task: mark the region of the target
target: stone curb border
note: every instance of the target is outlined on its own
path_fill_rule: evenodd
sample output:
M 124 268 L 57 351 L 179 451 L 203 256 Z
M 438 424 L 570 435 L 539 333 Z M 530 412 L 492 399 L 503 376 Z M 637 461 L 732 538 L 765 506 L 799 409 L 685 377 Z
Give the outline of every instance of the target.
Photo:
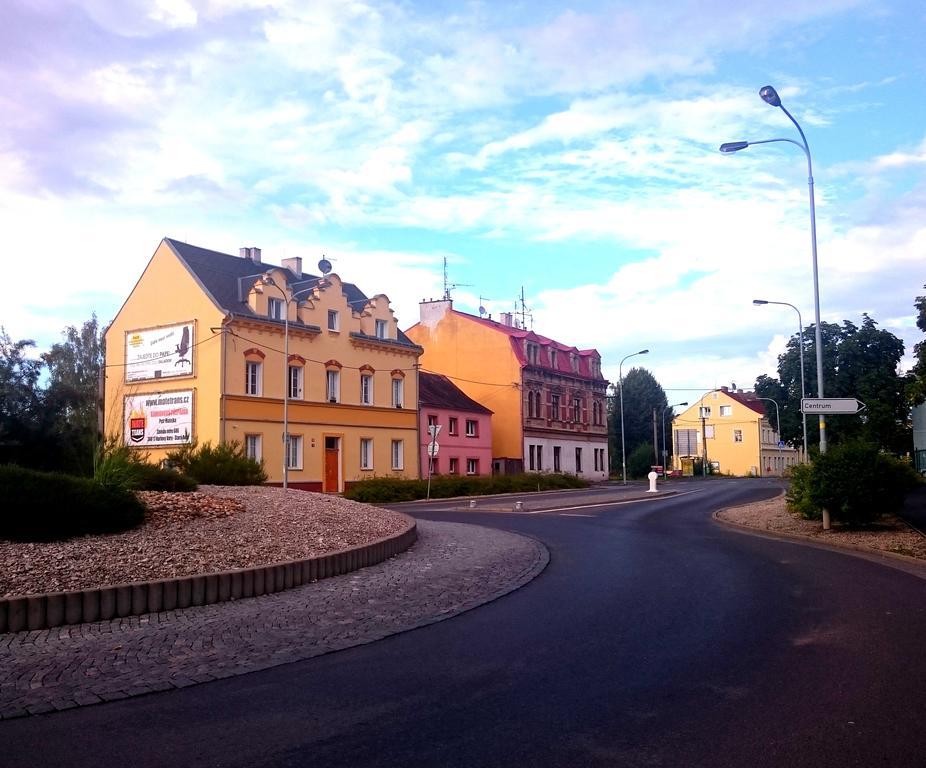
M 293 561 L 215 573 L 56 593 L 0 598 L 0 633 L 39 630 L 69 624 L 83 623 L 211 604 L 277 592 L 380 563 L 409 548 L 417 539 L 417 524 L 413 518 L 403 514 L 407 521 L 404 530 L 393 536 L 379 539 L 368 544 Z
M 905 555 L 862 545 L 822 541 L 817 538 L 758 528 L 720 518 L 719 514 L 725 510 L 721 509 L 712 513 L 712 519 L 719 525 L 730 528 L 738 532 L 749 534 L 771 539 L 788 541 L 822 549 L 840 552 L 851 555 L 855 553 L 867 559 L 877 560 L 881 558 L 898 561 L 895 563 L 888 562 L 883 564 L 892 567 L 896 567 L 926 579 L 926 561 Z

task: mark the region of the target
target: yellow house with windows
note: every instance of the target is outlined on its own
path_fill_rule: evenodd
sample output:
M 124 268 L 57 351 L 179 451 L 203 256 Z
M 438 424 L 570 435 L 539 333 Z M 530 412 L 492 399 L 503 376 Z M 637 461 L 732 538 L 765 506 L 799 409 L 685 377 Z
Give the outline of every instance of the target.
M 715 472 L 738 476 L 782 476 L 788 467 L 800 462 L 800 454 L 796 448 L 782 443 L 775 425 L 768 419 L 765 402 L 769 402 L 768 411 L 774 412 L 775 405 L 751 392 L 722 387 L 706 393 L 686 410 L 675 417 L 672 427 L 674 453 L 673 467 L 689 474 L 694 458 L 706 461 Z
M 241 248 L 238 257 L 164 238 L 106 333 L 105 432 L 161 461 L 169 451 L 191 442 L 241 442 L 249 456 L 262 461 L 270 483 L 281 484 L 285 473 L 290 487 L 338 493 L 353 481 L 372 476 L 419 477 L 416 363 L 422 351 L 400 330 L 386 295 L 368 297 L 353 284 L 342 282 L 325 259 L 318 263 L 322 276 L 303 274 L 301 257 L 284 259 L 281 266 L 263 264 L 259 248 Z

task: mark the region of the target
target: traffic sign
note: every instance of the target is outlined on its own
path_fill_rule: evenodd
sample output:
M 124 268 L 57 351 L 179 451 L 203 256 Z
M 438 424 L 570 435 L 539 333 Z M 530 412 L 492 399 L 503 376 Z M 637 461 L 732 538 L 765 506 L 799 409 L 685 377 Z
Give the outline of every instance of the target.
M 428 454 L 430 457 L 434 457 L 438 455 L 439 451 L 439 444 L 436 442 L 432 442 L 428 444 Z
M 428 426 L 428 431 L 432 438 L 432 439 L 436 439 L 442 429 L 442 425 L 436 424 L 432 424 Z
M 854 398 L 802 398 L 801 403 L 801 412 L 805 414 L 856 414 L 867 406 Z

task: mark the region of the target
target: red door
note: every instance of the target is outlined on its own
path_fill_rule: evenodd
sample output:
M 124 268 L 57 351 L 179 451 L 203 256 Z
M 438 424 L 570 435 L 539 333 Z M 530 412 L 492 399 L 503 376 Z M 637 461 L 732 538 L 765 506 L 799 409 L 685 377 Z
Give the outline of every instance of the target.
M 324 472 L 323 491 L 327 493 L 336 493 L 340 490 L 339 485 L 339 438 L 335 437 L 325 437 L 325 453 Z

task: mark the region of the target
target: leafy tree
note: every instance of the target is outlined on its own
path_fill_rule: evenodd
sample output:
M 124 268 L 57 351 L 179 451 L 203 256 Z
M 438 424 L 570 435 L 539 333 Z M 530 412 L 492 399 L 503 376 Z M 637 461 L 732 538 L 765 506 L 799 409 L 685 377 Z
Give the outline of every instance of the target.
M 915 345 L 913 350 L 916 361 L 912 370 L 908 390 L 913 406 L 926 401 L 926 341 L 921 341 Z M 917 296 L 914 305 L 917 311 L 916 326 L 926 335 L 926 296 Z M 926 284 L 922 287 L 926 290 Z
M 640 445 L 649 444 L 650 458 L 654 458 L 653 449 L 653 409 L 656 409 L 657 421 L 657 437 L 661 436 L 658 420 L 668 403 L 664 390 L 652 374 L 644 368 L 633 368 L 623 376 L 624 443 L 628 459 Z M 616 407 L 612 415 L 612 425 L 611 432 L 615 437 L 615 463 L 619 468 L 621 440 L 620 383 L 614 385 L 617 398 Z
M 0 463 L 14 462 L 29 465 L 39 450 L 40 439 L 41 403 L 36 386 L 41 373 L 41 361 L 27 357 L 27 351 L 36 344 L 31 340 L 13 341 L 4 328 L 0 327 Z

